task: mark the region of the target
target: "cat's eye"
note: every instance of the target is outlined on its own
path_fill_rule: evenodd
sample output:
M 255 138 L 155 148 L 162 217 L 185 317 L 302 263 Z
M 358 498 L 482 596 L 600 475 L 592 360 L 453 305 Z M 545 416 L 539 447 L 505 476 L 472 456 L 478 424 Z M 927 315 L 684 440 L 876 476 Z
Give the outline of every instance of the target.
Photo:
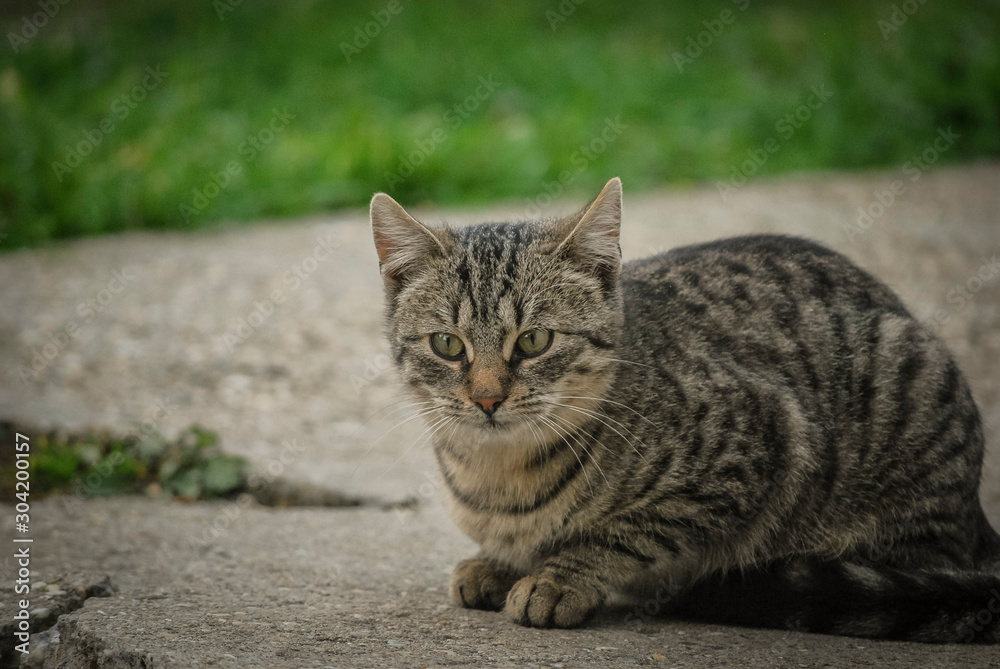
M 430 338 L 430 343 L 433 351 L 442 358 L 449 360 L 456 360 L 460 359 L 464 352 L 465 348 L 463 341 L 456 335 L 448 333 L 433 333 Z
M 524 332 L 519 336 L 516 343 L 516 347 L 520 354 L 525 357 L 534 357 L 540 355 L 546 351 L 551 343 L 552 339 L 552 332 L 548 330 L 536 329 L 532 329 Z

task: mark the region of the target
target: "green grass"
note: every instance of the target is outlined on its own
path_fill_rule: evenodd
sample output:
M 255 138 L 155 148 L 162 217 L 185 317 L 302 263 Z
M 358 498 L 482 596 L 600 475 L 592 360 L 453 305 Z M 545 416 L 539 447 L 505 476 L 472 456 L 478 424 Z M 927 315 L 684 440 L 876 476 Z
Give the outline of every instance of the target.
M 220 19 L 209 0 L 150 0 L 138 3 L 72 0 L 17 54 L 5 43 L 0 63 L 0 247 L 15 248 L 61 238 L 143 228 L 199 228 L 221 220 L 247 220 L 364 205 L 375 190 L 387 190 L 403 202 L 455 203 L 536 197 L 568 170 L 568 190 L 595 192 L 611 174 L 621 175 L 629 190 L 722 178 L 772 136 L 781 144 L 756 176 L 806 170 L 896 167 L 930 146 L 939 127 L 952 126 L 962 137 L 941 157 L 944 163 L 1000 154 L 1000 13 L 995 2 L 928 2 L 885 40 L 877 22 L 890 16 L 893 2 L 754 2 L 743 12 L 733 3 L 585 2 L 552 31 L 545 11 L 558 11 L 559 1 L 409 3 L 348 63 L 341 49 L 386 3 L 244 2 Z M 736 17 L 682 72 L 672 57 L 726 8 Z M 786 140 L 774 125 L 809 99 L 811 87 L 824 84 L 834 95 Z M 70 172 L 57 175 L 52 166 L 110 116 L 116 127 Z M 240 142 L 266 128 L 276 109 L 295 115 L 250 161 Z M 498 87 L 459 123 L 447 112 L 476 91 L 480 77 L 494 78 Z M 131 109 L 116 102 L 158 65 L 168 76 Z M 601 134 L 606 118 L 620 117 L 624 129 L 592 158 L 577 152 Z M 19 31 L 33 1 L 0 10 L 5 35 Z M 233 160 L 240 170 L 215 197 L 196 196 Z M 432 148 L 407 177 L 391 179 L 419 144 Z

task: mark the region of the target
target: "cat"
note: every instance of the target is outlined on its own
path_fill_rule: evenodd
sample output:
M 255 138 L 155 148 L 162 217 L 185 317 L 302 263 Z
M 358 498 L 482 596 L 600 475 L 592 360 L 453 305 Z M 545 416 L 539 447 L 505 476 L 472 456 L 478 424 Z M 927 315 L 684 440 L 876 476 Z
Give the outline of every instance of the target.
M 424 226 L 383 192 L 371 201 L 371 222 L 386 298 L 386 329 L 396 367 L 429 425 L 451 515 L 459 527 L 482 547 L 479 556 L 457 564 L 449 593 L 460 606 L 500 611 L 521 625 L 564 628 L 581 625 L 613 596 L 643 593 L 669 583 L 671 611 L 700 620 L 865 637 L 938 642 L 999 642 L 1000 631 L 1000 538 L 987 521 L 978 496 L 984 441 L 979 414 L 964 377 L 941 342 L 910 314 L 892 290 L 836 252 L 802 239 L 777 235 L 746 236 L 691 246 L 622 264 L 619 243 L 623 194 L 617 177 L 580 213 L 556 220 L 480 224 L 466 227 Z

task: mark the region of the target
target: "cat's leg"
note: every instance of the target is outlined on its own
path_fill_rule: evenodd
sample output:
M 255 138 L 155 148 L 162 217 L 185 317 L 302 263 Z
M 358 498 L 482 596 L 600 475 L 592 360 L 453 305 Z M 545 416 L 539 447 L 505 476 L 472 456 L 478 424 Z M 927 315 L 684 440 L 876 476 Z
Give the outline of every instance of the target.
M 657 573 L 670 575 L 672 581 L 683 581 L 684 570 L 679 568 L 671 569 L 668 564 L 675 554 L 657 556 L 667 559 L 662 561 L 629 545 L 624 539 L 607 544 L 584 544 L 566 548 L 546 559 L 539 569 L 518 581 L 507 596 L 505 611 L 518 624 L 536 627 L 574 627 L 583 623 L 604 603 L 611 592 L 647 578 L 654 567 Z
M 462 607 L 498 611 L 503 609 L 509 592 L 512 587 L 522 575 L 488 558 L 479 557 L 462 561 L 454 570 L 450 590 L 451 598 Z
M 734 570 L 727 574 L 715 574 L 700 581 L 682 595 L 675 612 L 689 619 L 720 624 L 783 629 L 816 633 L 937 643 L 1000 643 L 1000 617 L 992 613 L 1000 611 L 1000 576 L 983 572 L 948 569 L 907 569 L 804 557 L 776 563 L 760 569 Z
M 884 523 L 879 531 L 840 556 L 840 560 L 863 566 L 883 566 L 904 569 L 937 569 L 999 571 L 992 567 L 1000 562 L 1000 538 L 987 519 L 979 503 L 975 502 L 968 510 L 948 516 L 936 509 L 929 509 L 924 516 L 915 515 Z

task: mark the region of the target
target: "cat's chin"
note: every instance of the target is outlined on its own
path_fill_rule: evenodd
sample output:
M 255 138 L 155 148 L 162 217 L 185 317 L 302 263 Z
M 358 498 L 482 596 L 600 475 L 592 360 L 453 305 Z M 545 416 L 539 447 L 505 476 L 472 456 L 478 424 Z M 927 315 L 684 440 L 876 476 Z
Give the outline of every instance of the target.
M 513 417 L 505 417 L 498 419 L 471 420 L 462 422 L 460 427 L 455 430 L 452 439 L 466 444 L 470 444 L 477 448 L 529 448 L 537 442 L 537 429 L 534 433 L 526 422 Z

